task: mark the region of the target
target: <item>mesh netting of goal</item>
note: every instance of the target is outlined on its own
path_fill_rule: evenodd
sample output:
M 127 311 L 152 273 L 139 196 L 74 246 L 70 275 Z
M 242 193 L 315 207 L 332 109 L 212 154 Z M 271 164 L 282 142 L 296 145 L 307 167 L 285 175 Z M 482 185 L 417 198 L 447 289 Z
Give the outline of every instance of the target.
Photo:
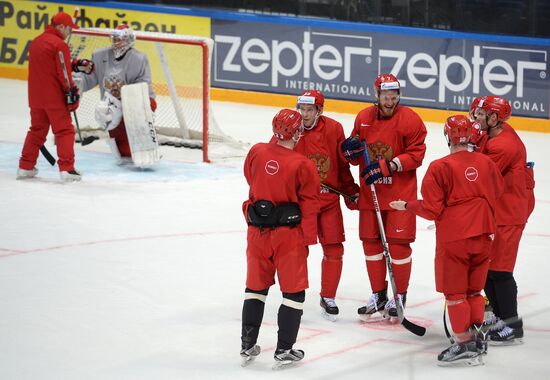
M 136 41 L 134 48 L 146 54 L 151 68 L 152 86 L 156 96 L 157 108 L 155 115 L 155 126 L 160 144 L 203 149 L 203 161 L 209 161 L 209 150 L 218 151 L 217 157 L 241 155 L 244 144 L 225 134 L 220 128 L 211 111 L 209 79 L 213 40 L 205 37 L 169 34 L 165 33 L 135 31 Z M 73 57 L 90 58 L 95 50 L 111 46 L 111 29 L 87 28 L 73 31 L 70 46 Z M 106 137 L 106 133 L 99 128 L 94 118 L 95 105 L 100 101 L 100 92 L 98 86 L 82 95 L 78 113 L 78 118 L 83 135 L 95 135 L 99 137 Z

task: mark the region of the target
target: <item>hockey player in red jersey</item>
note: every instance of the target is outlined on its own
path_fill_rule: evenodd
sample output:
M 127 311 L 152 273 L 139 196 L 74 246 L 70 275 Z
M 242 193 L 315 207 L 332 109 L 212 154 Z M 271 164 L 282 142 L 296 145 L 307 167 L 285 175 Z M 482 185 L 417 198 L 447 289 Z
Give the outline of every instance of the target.
M 492 248 L 491 259 L 485 290 L 496 317 L 505 323 L 499 323 L 498 329 L 494 329 L 489 334 L 490 343 L 495 345 L 521 343 L 523 338 L 522 320 L 518 317 L 517 304 L 517 286 L 513 274 L 517 256 L 519 244 L 527 220 L 534 207 L 534 193 L 533 164 L 526 162 L 527 153 L 524 144 L 511 126 L 505 122 L 511 117 L 511 107 L 506 99 L 496 96 L 487 96 L 480 100 L 476 114 L 476 119 L 480 124 L 481 130 L 487 133 L 488 138 L 481 151 L 492 159 L 496 164 L 504 178 L 505 186 L 504 194 L 496 206 L 496 214 L 497 230 Z
M 469 118 L 472 123 L 473 130 L 473 134 L 470 140 L 469 149 L 473 151 L 482 151 L 484 146 L 487 141 L 487 133 L 481 130 L 480 125 L 476 120 L 476 116 L 478 108 L 479 103 L 483 97 L 475 97 L 470 106 L 469 113 Z
M 491 159 L 480 153 L 468 151 L 468 144 L 474 132 L 470 121 L 465 116 L 457 115 L 447 119 L 443 130 L 452 153 L 431 163 L 422 182 L 421 192 L 423 199 L 408 198 L 391 202 L 390 206 L 397 210 L 408 210 L 407 214 L 418 215 L 429 220 L 434 220 L 436 225 L 436 244 L 435 267 L 436 290 L 444 294 L 447 303 L 448 313 L 456 343 L 442 352 L 438 357 L 438 364 L 443 366 L 466 363 L 470 365 L 482 364 L 479 355 L 486 352 L 485 340 L 480 331 L 484 316 L 484 298 L 480 293 L 484 286 L 489 264 L 490 247 L 496 228 L 494 211 L 504 188 L 504 182 L 498 169 Z
M 349 164 L 339 153 L 341 144 L 345 137 L 342 125 L 335 120 L 323 115 L 324 95 L 318 90 L 308 90 L 298 97 L 297 107 L 303 118 L 303 132 L 295 150 L 309 158 L 315 164 L 321 182 L 320 209 L 318 216 L 318 235 L 323 251 L 321 278 L 320 304 L 324 311 L 324 315 L 330 320 L 334 321 L 339 310 L 335 302 L 335 298 L 342 270 L 342 259 L 344 252 L 343 242 L 345 237 L 342 213 L 340 206 L 339 196 L 335 190 L 345 194 L 344 200 L 349 209 L 357 209 L 357 202 L 359 194 L 359 186 L 355 183 L 350 171 Z
M 256 344 L 263 317 L 265 302 L 270 286 L 275 283 L 274 278 L 277 273 L 280 289 L 283 294 L 283 300 L 278 313 L 278 339 L 275 354 L 276 366 L 287 365 L 304 358 L 304 352 L 293 348 L 299 329 L 305 298 L 305 290 L 308 286 L 308 274 L 307 267 L 308 245 L 317 244 L 317 214 L 319 210 L 319 177 L 316 169 L 311 160 L 293 150 L 300 137 L 302 129 L 302 118 L 297 111 L 283 109 L 276 114 L 272 121 L 273 132 L 277 139 L 277 143 L 258 143 L 251 148 L 244 162 L 244 174 L 250 187 L 248 200 L 243 203 L 243 211 L 248 224 L 247 241 L 247 273 L 245 295 L 242 314 L 241 356 L 245 365 L 260 353 L 260 347 Z
M 386 267 L 372 196 L 369 190 L 370 184 L 375 183 L 390 251 L 398 295 L 398 301 L 405 305 L 411 270 L 411 243 L 415 240 L 416 220 L 413 214 L 396 212 L 390 208 L 389 202 L 395 199 L 411 199 L 416 197 L 417 189 L 416 170 L 422 163 L 426 148 L 424 142 L 427 133 L 424 124 L 418 115 L 408 107 L 399 105 L 400 95 L 400 83 L 393 74 L 381 74 L 376 78 L 374 86 L 377 104 L 364 109 L 357 115 L 351 136 L 342 143 L 342 155 L 354 165 L 358 164 L 362 179 L 359 206 L 360 211 L 359 236 L 362 241 L 372 293 L 367 305 L 358 309 L 359 316 L 370 321 L 376 312 L 385 317 L 397 317 L 395 298 L 388 301 L 387 294 Z M 371 165 L 367 168 L 363 157 L 362 141 L 366 142 Z
M 31 119 L 31 126 L 28 132 L 24 143 L 17 173 L 17 179 L 32 178 L 39 172 L 35 167 L 40 148 L 45 142 L 50 126 L 54 134 L 58 157 L 58 163 L 61 179 L 65 181 L 79 181 L 81 176 L 74 166 L 74 127 L 72 123 L 70 113 L 78 108 L 79 102 L 79 93 L 71 78 L 72 69 L 78 69 L 83 66 L 88 66 L 82 70 L 88 75 L 93 69 L 93 62 L 86 60 L 75 60 L 71 62 L 69 48 L 65 40 L 71 33 L 73 28 L 79 28 L 74 23 L 70 15 L 64 12 L 58 12 L 52 19 L 46 30 L 32 41 L 29 51 L 29 62 L 28 95 Z M 68 87 L 59 55 L 63 56 L 69 82 Z

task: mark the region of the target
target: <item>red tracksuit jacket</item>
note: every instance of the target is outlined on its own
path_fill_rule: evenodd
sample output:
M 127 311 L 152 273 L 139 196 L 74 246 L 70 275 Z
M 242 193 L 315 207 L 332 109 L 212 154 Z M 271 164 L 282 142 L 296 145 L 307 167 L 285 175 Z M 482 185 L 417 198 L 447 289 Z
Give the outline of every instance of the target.
M 73 86 L 69 47 L 64 40 L 60 32 L 54 26 L 47 26 L 45 31 L 32 41 L 29 51 L 28 99 L 30 108 L 47 109 L 51 109 L 66 108 L 65 94 L 68 90 L 62 68 L 59 56 L 61 50 L 65 59 L 65 63 L 71 88 Z

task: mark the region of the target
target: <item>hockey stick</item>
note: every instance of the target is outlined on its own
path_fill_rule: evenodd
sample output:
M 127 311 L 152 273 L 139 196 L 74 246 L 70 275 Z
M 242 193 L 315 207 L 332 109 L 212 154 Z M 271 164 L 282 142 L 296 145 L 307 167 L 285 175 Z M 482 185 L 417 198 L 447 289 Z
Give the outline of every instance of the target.
M 404 327 L 415 335 L 422 336 L 425 334 L 426 330 L 423 326 L 418 325 L 411 322 L 405 318 L 404 313 L 403 305 L 399 302 L 396 284 L 393 272 L 389 247 L 387 241 L 376 191 L 374 183 L 369 185 L 370 186 L 376 214 L 380 236 L 384 251 L 383 253 L 385 258 L 395 303 L 399 321 Z M 363 139 L 362 143 L 363 147 L 363 153 L 366 165 L 369 166 L 370 162 L 366 143 Z
M 444 303 L 443 322 L 444 329 L 446 337 L 451 341 L 451 344 L 454 344 L 454 340 L 448 328 L 447 323 L 447 311 L 446 313 L 447 307 L 447 302 L 445 299 Z
M 346 194 L 330 186 L 323 183 L 321 183 L 321 187 L 322 187 L 334 193 L 338 194 L 342 196 L 348 200 L 352 202 L 354 202 L 356 201 L 358 197 L 356 196 Z
M 40 151 L 46 160 L 53 166 L 55 166 L 56 162 L 56 160 L 47 149 L 43 144 L 40 148 Z
M 84 139 L 82 137 L 77 117 L 76 112 L 77 111 L 72 111 L 73 116 L 75 120 L 76 129 L 79 137 L 79 140 L 82 146 L 88 145 L 97 139 L 95 136 L 89 136 Z M 66 67 L 64 58 L 63 53 L 59 50 L 59 55 L 60 61 L 65 79 L 67 87 L 70 91 L 70 83 L 68 75 L 68 72 Z

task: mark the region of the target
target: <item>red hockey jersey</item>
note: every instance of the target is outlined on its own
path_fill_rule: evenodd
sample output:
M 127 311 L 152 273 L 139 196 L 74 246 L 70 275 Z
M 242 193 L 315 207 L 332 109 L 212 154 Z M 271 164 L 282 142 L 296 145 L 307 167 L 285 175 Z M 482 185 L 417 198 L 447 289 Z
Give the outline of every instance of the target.
M 426 151 L 425 140 L 427 133 L 424 123 L 414 111 L 407 107 L 398 105 L 394 114 L 391 118 L 378 118 L 378 106 L 372 106 L 360 111 L 356 118 L 351 136 L 357 136 L 366 141 L 371 162 L 381 159 L 394 160 L 400 167 L 400 171 L 394 172 L 392 177 L 384 178 L 375 183 L 381 209 L 390 209 L 388 202 L 399 199 L 415 199 L 417 194 L 416 170 L 422 163 Z M 359 202 L 359 209 L 373 209 L 374 207 L 370 189 L 361 181 L 361 194 Z M 351 162 L 355 165 L 359 164 L 360 173 L 365 167 L 365 161 L 362 157 Z
M 294 150 L 308 157 L 315 165 L 321 182 L 331 187 L 339 190 L 345 194 L 352 195 L 359 192 L 359 187 L 355 183 L 352 175 L 350 171 L 349 163 L 340 156 L 340 146 L 345 137 L 342 125 L 335 120 L 325 116 L 320 116 L 315 127 L 310 130 L 304 130 L 303 134 Z M 323 207 L 328 203 L 339 200 L 339 195 L 331 192 L 327 192 L 321 189 L 321 207 Z
M 502 200 L 497 201 L 504 191 L 504 182 L 496 165 L 485 155 L 474 152 L 460 151 L 432 162 L 429 167 L 422 182 L 421 191 L 423 200 L 412 200 L 407 203 L 407 210 L 429 220 L 435 220 L 436 226 L 436 241 L 441 242 L 449 242 L 486 234 L 494 233 L 496 229 L 495 211 Z
M 297 203 L 300 207 L 302 218 L 301 226 L 304 233 L 305 244 L 309 245 L 317 243 L 317 214 L 319 210 L 319 192 L 320 184 L 316 169 L 311 160 L 292 150 L 273 143 L 258 143 L 251 148 L 245 160 L 244 167 L 244 175 L 250 187 L 248 200 L 243 203 L 243 211 L 245 215 L 249 204 L 261 200 L 268 200 L 275 204 L 288 203 Z
M 501 173 L 504 179 L 505 186 L 504 193 L 498 203 L 496 210 L 497 225 L 518 225 L 525 224 L 532 208 L 530 208 L 530 197 L 532 194 L 532 187 L 529 189 L 532 180 L 529 178 L 526 167 L 526 149 L 523 143 L 515 131 L 510 125 L 503 123 L 503 130 L 499 135 L 489 138 L 482 152 L 488 156 L 495 162 Z
M 66 108 L 65 94 L 68 90 L 62 68 L 59 56 L 59 51 L 63 54 L 70 85 L 73 86 L 69 47 L 58 30 L 52 26 L 47 26 L 45 31 L 32 41 L 29 51 L 29 59 L 28 96 L 30 108 L 51 109 Z

